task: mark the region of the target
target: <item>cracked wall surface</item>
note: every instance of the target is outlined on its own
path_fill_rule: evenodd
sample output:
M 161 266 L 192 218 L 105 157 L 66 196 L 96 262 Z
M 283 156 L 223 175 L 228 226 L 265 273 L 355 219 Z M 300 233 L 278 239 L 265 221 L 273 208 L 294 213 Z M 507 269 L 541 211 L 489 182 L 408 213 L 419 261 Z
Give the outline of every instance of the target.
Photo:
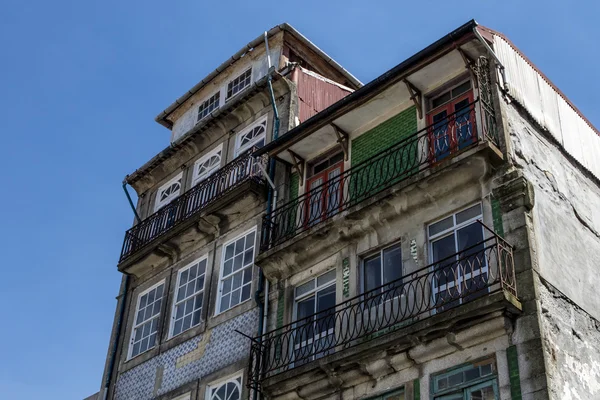
M 541 320 L 542 328 L 545 334 L 543 340 L 545 350 L 548 354 L 546 365 L 547 373 L 549 377 L 549 393 L 551 399 L 572 400 L 588 400 L 600 398 L 600 322 L 590 316 L 551 285 L 547 283 L 540 286 Z
M 597 183 L 573 162 L 566 158 L 556 145 L 551 142 L 512 107 L 507 107 L 509 129 L 513 150 L 512 156 L 516 166 L 522 170 L 525 177 L 533 184 L 535 192 L 535 205 L 533 212 L 538 252 L 537 257 L 539 264 L 537 268 L 541 276 L 566 295 L 594 318 L 600 319 L 600 298 L 597 294 L 597 289 L 600 285 L 600 275 L 597 271 L 597 267 L 600 263 L 600 188 Z

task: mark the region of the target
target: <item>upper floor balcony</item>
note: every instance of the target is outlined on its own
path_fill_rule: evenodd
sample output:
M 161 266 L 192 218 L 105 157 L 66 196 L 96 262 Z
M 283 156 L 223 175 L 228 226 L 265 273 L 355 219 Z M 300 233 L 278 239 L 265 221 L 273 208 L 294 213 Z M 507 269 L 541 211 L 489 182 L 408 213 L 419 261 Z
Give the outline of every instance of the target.
M 248 191 L 252 191 L 259 194 L 265 192 L 264 179 L 259 164 L 266 168 L 266 157 L 252 157 L 253 148 L 218 170 L 209 177 L 178 197 L 162 208 L 131 228 L 126 232 L 120 257 L 119 268 L 122 269 L 132 262 L 157 248 L 166 241 L 194 224 L 199 217 L 218 210 L 235 201 Z
M 332 371 L 344 381 L 343 373 L 351 374 L 352 364 L 362 364 L 362 374 L 378 368 L 367 365 L 370 355 L 378 354 L 376 362 L 392 367 L 401 358 L 399 354 L 413 346 L 418 339 L 438 335 L 442 332 L 496 311 L 517 313 L 521 307 L 518 301 L 512 246 L 480 222 L 475 222 L 481 224 L 484 235 L 482 240 L 464 249 L 385 284 L 307 316 L 298 315 L 291 323 L 254 338 L 252 345 L 249 376 L 251 386 L 269 392 L 276 398 L 278 393 L 288 391 L 287 385 L 297 387 L 300 376 L 306 376 L 314 382 L 318 374 L 309 372 L 316 368 L 322 371 Z
M 358 205 L 392 187 L 407 183 L 413 183 L 428 172 L 436 171 L 447 166 L 456 158 L 470 150 L 479 146 L 491 146 L 498 157 L 502 157 L 498 149 L 499 146 L 495 119 L 492 112 L 480 98 L 470 101 L 468 98 L 455 106 L 453 114 L 445 110 L 433 116 L 431 124 L 417 131 L 353 167 L 344 171 L 337 167 L 326 171 L 322 177 L 308 181 L 305 193 L 280 206 L 263 218 L 261 242 L 261 253 L 279 247 L 284 247 L 285 243 L 306 231 L 316 229 L 330 219 Z

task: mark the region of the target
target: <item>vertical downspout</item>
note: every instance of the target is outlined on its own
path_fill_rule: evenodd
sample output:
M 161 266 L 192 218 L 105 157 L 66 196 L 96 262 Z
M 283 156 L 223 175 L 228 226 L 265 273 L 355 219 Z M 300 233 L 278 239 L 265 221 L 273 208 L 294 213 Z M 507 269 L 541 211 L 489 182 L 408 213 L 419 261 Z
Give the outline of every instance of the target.
M 254 296 L 259 308 L 258 330 L 257 335 L 259 342 L 266 326 L 267 318 L 266 310 L 268 309 L 268 300 L 269 282 L 267 281 L 265 288 L 265 276 L 260 269 L 258 287 Z M 280 121 L 272 83 L 272 67 L 267 33 L 265 30 L 264 37 L 268 67 L 267 80 L 273 112 L 273 135 L 272 140 L 278 139 Z M 266 213 L 268 214 L 272 211 L 274 202 L 276 202 L 277 194 L 275 187 L 269 187 Z M 275 174 L 275 160 L 270 158 L 268 171 L 269 177 L 269 181 L 273 182 Z M 257 400 L 258 392 L 255 388 L 253 394 L 253 399 Z M 260 296 L 264 289 L 265 292 L 264 297 L 264 302 L 261 302 Z M 260 376 L 255 376 L 256 381 Z M 261 374 L 257 370 L 255 374 Z
M 121 331 L 121 327 L 125 310 L 126 296 L 130 279 L 129 275 L 125 274 L 121 292 L 119 294 L 119 301 L 120 301 L 115 332 L 115 337 L 112 345 L 107 372 L 104 385 L 103 400 L 106 400 L 109 390 L 110 384 L 116 361 L 116 355 Z M 139 224 L 141 220 L 134 205 L 128 190 L 127 189 L 127 183 L 124 179 L 122 186 L 135 217 L 137 223 Z

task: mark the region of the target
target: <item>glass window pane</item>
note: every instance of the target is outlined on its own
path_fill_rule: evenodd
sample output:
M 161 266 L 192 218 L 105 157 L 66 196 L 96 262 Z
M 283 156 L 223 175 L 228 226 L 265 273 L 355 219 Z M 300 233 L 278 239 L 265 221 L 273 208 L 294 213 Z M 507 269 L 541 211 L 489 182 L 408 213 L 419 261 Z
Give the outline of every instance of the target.
M 483 240 L 483 229 L 477 222 L 472 224 L 458 230 L 457 232 L 458 246 L 458 251 L 461 252 L 461 258 L 468 255 L 480 253 L 483 250 L 484 246 L 482 242 Z
M 401 249 L 399 245 L 397 245 L 386 249 L 383 252 L 383 284 L 385 284 L 396 280 L 402 277 L 402 264 Z
M 481 218 L 482 211 L 481 208 L 481 204 L 477 204 L 473 206 L 456 214 L 456 220 L 457 224 L 460 224 L 468 220 L 475 218 Z
M 302 319 L 315 313 L 315 298 L 313 297 L 308 298 L 308 299 L 301 301 L 297 303 L 297 320 L 302 320 Z
M 377 287 L 381 286 L 381 256 L 377 256 L 372 258 L 365 260 L 364 265 L 364 287 L 365 291 L 369 291 Z
M 309 292 L 314 289 L 315 285 L 315 283 L 314 279 L 311 279 L 311 280 L 301 285 L 296 288 L 296 297 L 299 297 Z
M 458 96 L 466 92 L 470 89 L 471 85 L 470 81 L 467 81 L 458 86 L 453 89 L 452 90 L 452 96 L 453 98 Z
M 496 398 L 493 386 L 491 382 L 483 387 L 479 386 L 478 388 L 474 389 L 469 389 L 467 392 L 467 400 L 495 400 Z
M 317 286 L 322 286 L 336 280 L 336 273 L 335 269 L 333 269 L 322 275 L 317 278 Z
M 429 226 L 429 236 L 433 236 L 444 231 L 453 227 L 453 217 L 451 216 L 449 217 L 444 219 Z
M 450 235 L 432 242 L 432 262 L 435 263 L 452 255 L 456 253 L 454 234 Z M 448 261 L 443 264 L 445 264 L 452 261 L 453 258 Z

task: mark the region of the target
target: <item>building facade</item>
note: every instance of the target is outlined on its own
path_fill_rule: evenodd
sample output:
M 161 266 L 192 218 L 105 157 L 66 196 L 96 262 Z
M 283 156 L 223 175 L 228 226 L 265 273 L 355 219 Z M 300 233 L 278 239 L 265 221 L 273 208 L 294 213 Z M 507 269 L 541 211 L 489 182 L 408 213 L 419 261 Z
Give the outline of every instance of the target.
M 118 268 L 124 275 L 100 399 L 381 399 L 389 400 L 600 399 L 600 298 L 594 289 L 600 282 L 595 266 L 600 264 L 600 134 L 558 88 L 504 35 L 470 21 L 364 86 L 289 26 L 283 25 L 256 39 L 156 118 L 172 130 L 172 145 L 125 179 L 137 191 L 139 221 L 127 232 Z
M 249 43 L 160 114 L 155 120 L 171 130 L 171 144 L 126 178 L 124 184 L 134 188 L 138 196 L 135 224 L 126 232 L 118 267 L 123 277 L 105 370 L 99 399 L 195 399 L 234 400 L 248 397 L 247 380 L 251 337 L 259 334 L 264 319 L 256 301 L 264 289 L 264 280 L 254 262 L 260 241 L 260 221 L 270 196 L 266 169 L 270 169 L 267 157 L 253 157 L 254 151 L 359 87 L 361 83 L 312 43 L 286 23 L 272 29 Z

